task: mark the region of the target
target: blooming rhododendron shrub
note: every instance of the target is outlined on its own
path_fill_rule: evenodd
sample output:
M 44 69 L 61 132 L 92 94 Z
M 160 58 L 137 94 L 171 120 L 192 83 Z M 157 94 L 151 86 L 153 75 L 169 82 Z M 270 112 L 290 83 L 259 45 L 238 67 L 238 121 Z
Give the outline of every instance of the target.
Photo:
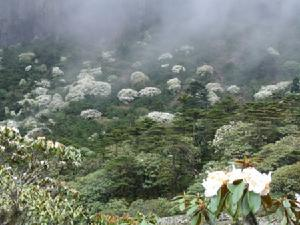
M 161 94 L 161 90 L 159 88 L 153 87 L 147 87 L 139 91 L 139 96 L 144 97 L 151 97 L 156 96 Z
M 214 70 L 213 66 L 209 65 L 206 65 L 205 63 L 205 65 L 198 67 L 196 71 L 196 74 L 202 76 L 209 76 L 213 75 L 214 71 Z
M 174 119 L 175 116 L 174 115 L 170 113 L 154 111 L 155 112 L 152 112 L 148 113 L 146 117 L 147 117 L 152 120 L 159 123 L 171 123 Z
M 35 53 L 31 52 L 24 52 L 26 53 L 22 53 L 18 56 L 19 62 L 25 63 L 29 63 L 36 57 Z
M 212 143 L 212 146 L 215 147 L 216 151 L 228 158 L 235 157 L 240 158 L 247 153 L 247 154 L 251 153 L 252 147 L 251 142 L 252 138 L 256 135 L 255 128 L 252 123 L 245 123 L 240 121 L 236 122 L 233 121 L 228 124 L 221 127 L 216 131 L 215 136 Z
M 258 92 L 254 94 L 255 101 L 256 100 L 260 100 L 265 99 L 270 97 L 274 94 L 280 93 L 281 92 L 287 90 L 289 86 L 290 86 L 292 82 L 290 81 L 284 81 L 277 83 L 278 84 L 262 86 Z
M 18 130 L 14 128 L 0 127 L 0 150 L 1 154 L 0 163 L 0 224 L 50 224 L 77 224 L 83 217 L 83 209 L 76 204 L 76 200 L 77 192 L 69 188 L 62 182 L 55 179 L 66 167 L 78 166 L 81 161 L 81 156 L 80 151 L 72 147 L 67 147 L 62 144 L 48 140 L 44 138 L 31 139 L 21 136 Z
M 149 80 L 149 77 L 144 73 L 140 71 L 135 71 L 137 72 L 132 73 L 130 77 L 131 83 L 134 85 L 145 85 L 145 82 L 146 84 Z
M 128 89 L 123 89 L 119 91 L 117 96 L 119 100 L 120 101 L 126 104 L 127 104 L 135 100 L 138 96 L 138 92 L 132 89 L 126 88 Z
M 181 82 L 178 78 L 174 78 L 167 81 L 167 86 L 168 90 L 169 90 L 174 93 L 179 92 L 181 88 Z
M 174 65 L 172 68 L 172 72 L 176 74 L 179 74 L 186 71 L 186 68 L 184 66 L 180 65 Z
M 196 195 L 185 195 L 178 200 L 179 206 L 182 210 L 187 209 L 187 214 L 192 217 L 192 225 L 204 224 L 206 221 L 210 224 L 216 224 L 218 218 L 224 213 L 230 216 L 234 222 L 234 224 L 258 224 L 255 214 L 259 213 L 265 216 L 273 214 L 276 212 L 277 215 L 275 221 L 270 222 L 270 224 L 277 224 L 278 220 L 283 224 L 299 224 L 300 219 L 299 196 L 296 192 L 294 199 L 289 199 L 285 197 L 277 199 L 272 198 L 270 194 L 270 185 L 272 180 L 271 173 L 266 174 L 258 171 L 248 159 L 236 161 L 241 168 L 236 168 L 234 165 L 230 171 L 219 171 L 209 172 L 206 179 L 202 183 L 205 189 L 204 196 Z

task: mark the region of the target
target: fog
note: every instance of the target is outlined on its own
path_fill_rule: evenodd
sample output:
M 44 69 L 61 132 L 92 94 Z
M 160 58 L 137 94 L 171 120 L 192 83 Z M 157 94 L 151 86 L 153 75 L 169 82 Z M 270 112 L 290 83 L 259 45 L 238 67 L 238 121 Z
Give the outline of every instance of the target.
M 21 41 L 38 36 L 55 35 L 59 37 L 70 37 L 85 41 L 98 41 L 102 39 L 113 40 L 119 38 L 127 32 L 134 32 L 154 27 L 159 41 L 170 43 L 175 43 L 183 39 L 188 39 L 197 37 L 224 36 L 230 31 L 244 32 L 243 36 L 250 39 L 255 38 L 281 38 L 291 25 L 295 24 L 299 18 L 300 1 L 294 0 L 255 0 L 249 1 L 243 0 L 130 0 L 60 0 L 0 0 L 0 17 L 1 39 L 2 43 Z
M 256 65 L 263 59 L 262 49 L 266 50 L 270 45 L 292 59 L 298 60 L 300 48 L 300 19 L 299 15 L 300 9 L 300 0 L 294 0 L 166 0 L 58 0 L 0 0 L 0 46 L 29 41 L 35 38 L 52 37 L 56 39 L 74 40 L 79 43 L 100 46 L 105 49 L 109 49 L 111 45 L 116 46 L 120 43 L 131 43 L 143 40 L 143 35 L 147 31 L 151 36 L 151 41 L 139 56 L 146 58 L 151 54 L 150 49 L 156 48 L 159 52 L 171 51 L 182 45 L 189 44 L 198 47 L 197 51 L 209 52 L 208 48 L 217 50 L 229 48 L 230 55 L 225 56 L 227 60 L 242 63 L 247 60 L 248 65 Z M 204 63 L 210 59 L 205 55 L 206 61 L 199 60 L 195 63 Z M 136 54 L 134 49 L 131 54 Z

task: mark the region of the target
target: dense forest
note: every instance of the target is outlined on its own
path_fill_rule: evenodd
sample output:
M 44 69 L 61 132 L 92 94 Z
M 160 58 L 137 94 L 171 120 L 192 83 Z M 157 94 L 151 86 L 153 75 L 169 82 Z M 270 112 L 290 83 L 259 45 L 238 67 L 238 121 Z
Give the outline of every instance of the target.
M 230 0 L 226 3 L 218 0 L 208 1 L 119 1 L 66 1 L 62 4 L 58 1 L 10 1 L 0 0 L 0 224 L 11 225 L 36 224 L 87 224 L 110 225 L 133 224 L 165 224 L 161 218 L 187 214 L 193 224 L 218 224 L 215 220 L 226 215 L 237 224 L 299 224 L 300 185 L 300 20 L 297 14 L 300 4 L 294 0 L 272 2 L 257 0 L 251 2 Z M 255 215 L 260 218 L 268 215 L 268 222 L 248 222 Z M 260 191 L 256 191 L 260 182 L 265 184 Z

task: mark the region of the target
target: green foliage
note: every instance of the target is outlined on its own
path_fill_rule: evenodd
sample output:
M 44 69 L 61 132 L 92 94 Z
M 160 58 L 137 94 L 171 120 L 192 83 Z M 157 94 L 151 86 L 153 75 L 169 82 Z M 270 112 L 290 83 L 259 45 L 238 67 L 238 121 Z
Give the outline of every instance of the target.
M 291 92 L 294 93 L 299 93 L 300 92 L 300 88 L 299 77 L 298 79 L 297 77 L 293 79 L 293 82 L 291 86 Z
M 197 81 L 194 81 L 190 83 L 188 88 L 187 91 L 187 95 L 182 96 L 180 100 L 184 105 L 185 108 L 194 108 L 194 107 L 198 108 L 198 107 L 202 108 L 206 108 L 209 106 L 208 97 L 208 92 L 204 85 L 201 83 Z
M 273 181 L 271 186 L 271 190 L 274 192 L 278 194 L 299 193 L 300 191 L 300 185 L 299 187 L 300 179 L 300 164 L 299 162 L 294 164 L 281 167 L 276 170 L 275 171 L 272 177 Z
M 110 199 L 109 202 L 107 202 L 101 211 L 101 213 L 105 214 L 121 216 L 126 214 L 127 212 L 128 214 L 128 203 L 123 199 Z M 132 216 L 138 215 L 138 212 L 134 213 L 136 214 L 132 214 Z
M 175 206 L 174 202 L 168 200 L 164 198 L 157 198 L 159 199 L 155 199 L 145 200 L 139 199 L 131 203 L 131 204 L 128 211 L 130 215 L 135 215 L 139 213 L 139 212 L 144 214 L 145 215 L 150 215 L 154 213 L 156 215 L 160 217 L 164 217 L 173 215 L 174 213 L 174 209 L 173 209 Z
M 215 147 L 217 152 L 223 156 L 228 159 L 232 157 L 237 158 L 241 158 L 245 155 L 250 155 L 254 151 L 254 147 L 253 147 L 251 142 L 257 134 L 256 128 L 253 124 L 240 122 L 232 122 L 229 124 L 223 126 L 216 131 L 215 137 L 212 143 L 213 147 Z
M 287 165 L 293 164 L 299 161 L 300 161 L 300 137 L 298 136 L 291 135 L 285 137 L 278 141 L 274 143 L 264 146 L 261 151 L 256 154 L 256 158 L 257 157 L 263 160 L 259 163 L 258 167 L 265 171 L 273 171 L 282 166 Z
M 68 202 L 64 204 L 65 193 L 49 197 L 48 192 L 44 189 L 36 189 L 36 185 L 32 186 L 22 186 L 28 204 L 35 205 L 41 199 L 46 199 L 42 205 L 60 219 L 64 218 L 68 220 L 76 210 L 81 210 L 78 203 L 91 215 L 97 212 L 120 215 L 129 211 L 133 215 L 141 210 L 146 214 L 154 212 L 161 216 L 171 215 L 172 204 L 166 199 L 178 194 L 188 188 L 188 194 L 205 193 L 201 184 L 207 170 L 227 166 L 227 159 L 234 157 L 241 158 L 245 155 L 254 155 L 261 160 L 258 167 L 262 170 L 275 170 L 273 190 L 280 193 L 298 190 L 298 180 L 296 163 L 299 159 L 299 137 L 300 113 L 299 80 L 294 79 L 290 94 L 274 96 L 270 99 L 257 102 L 251 102 L 254 92 L 262 85 L 275 81 L 290 79 L 299 75 L 299 63 L 295 61 L 286 61 L 284 53 L 278 58 L 264 55 L 263 60 L 258 62 L 249 62 L 242 57 L 238 61 L 229 59 L 227 53 L 235 49 L 236 44 L 232 36 L 225 37 L 229 41 L 224 47 L 202 40 L 201 45 L 195 45 L 195 50 L 188 54 L 178 51 L 172 52 L 174 58 L 167 62 L 171 65 L 180 64 L 185 65 L 187 72 L 177 76 L 182 82 L 182 91 L 172 95 L 166 88 L 166 81 L 174 77 L 170 70 L 162 67 L 157 58 L 163 49 L 147 47 L 147 62 L 145 58 L 145 49 L 136 47 L 135 33 L 129 32 L 127 39 L 122 40 L 115 53 L 116 62 L 112 63 L 106 62 L 101 56 L 102 50 L 72 42 L 47 40 L 37 40 L 25 46 L 20 45 L 4 49 L 0 72 L 0 121 L 12 117 L 4 114 L 4 107 L 19 112 L 20 106 L 16 103 L 35 88 L 35 82 L 45 78 L 51 81 L 50 95 L 57 92 L 65 96 L 64 86 L 51 77 L 51 67 L 60 66 L 65 72 L 64 80 L 68 83 L 73 82 L 76 76 L 82 68 L 82 61 L 90 60 L 92 67 L 101 64 L 104 74 L 95 78 L 104 81 L 110 74 L 116 74 L 120 79 L 112 82 L 112 95 L 105 99 L 87 96 L 84 100 L 72 103 L 61 112 L 52 113 L 49 117 L 43 117 L 40 122 L 45 123 L 53 132 L 48 136 L 67 145 L 72 145 L 79 149 L 84 158 L 80 167 L 55 166 L 58 162 L 55 156 L 53 164 L 42 171 L 41 177 L 51 176 L 60 180 L 65 180 L 80 193 L 79 203 L 67 194 Z M 133 87 L 123 78 L 132 72 L 131 63 L 139 59 L 143 65 L 140 69 L 150 77 L 149 86 L 159 87 L 162 91 L 161 95 L 149 98 L 139 98 L 127 105 L 120 103 L 115 95 L 123 87 Z M 209 106 L 205 85 L 210 78 L 212 82 L 222 82 L 226 86 L 234 83 L 240 85 L 242 93 L 233 97 L 223 92 L 221 101 L 213 106 Z M 176 113 L 176 120 L 171 124 L 159 124 L 147 119 L 141 120 L 149 111 L 162 111 Z M 228 201 L 232 212 L 239 208 L 236 203 L 243 204 L 244 215 L 250 212 L 248 198 L 235 191 L 236 187 L 230 187 L 232 196 Z M 208 79 L 204 79 L 194 76 L 196 67 L 208 63 L 215 66 L 215 74 Z M 25 73 L 24 68 L 29 63 L 19 62 L 18 54 L 33 50 L 39 62 L 32 63 L 32 70 Z M 85 120 L 79 117 L 81 111 L 89 108 L 100 110 L 104 116 L 98 120 Z M 101 215 L 95 224 L 122 224 L 125 218 Z M 48 155 L 27 147 L 32 157 L 36 155 L 40 161 L 48 161 Z M 13 169 L 21 174 L 29 165 L 19 160 Z M 51 210 L 55 205 L 71 213 L 59 215 Z M 15 188 L 16 183 L 9 174 L 5 188 Z M 33 209 L 32 216 L 38 221 L 43 211 Z M 232 129 L 221 132 L 231 121 L 236 121 Z M 212 205 L 213 211 L 217 211 L 216 205 L 221 199 L 214 199 Z M 0 161 L 3 165 L 9 161 L 5 156 L 1 156 Z M 130 218 L 131 223 L 143 222 L 143 219 Z M 61 55 L 69 59 L 65 62 L 60 62 Z M 195 217 L 193 222 L 202 221 L 203 217 Z M 20 79 L 25 79 L 27 84 L 19 85 Z M 213 140 L 219 135 L 223 138 L 219 141 Z M 196 202 L 190 213 L 199 206 Z M 25 119 L 25 114 L 15 120 Z M 49 126 L 50 117 L 55 122 Z M 299 58 L 297 53 L 293 58 Z M 96 133 L 95 138 L 89 138 Z M 251 208 L 257 208 L 252 203 Z
M 77 166 L 81 161 L 81 156 L 79 151 L 72 147 L 66 147 L 59 143 L 55 143 L 44 138 L 40 138 L 36 140 L 28 139 L 21 136 L 17 130 L 4 127 L 0 127 L 0 144 L 1 148 L 0 171 L 0 224 L 7 224 L 78 224 L 84 217 L 83 208 L 77 205 L 76 198 L 78 193 L 69 188 L 62 182 L 54 179 L 68 166 L 74 165 Z
M 70 183 L 70 185 L 76 189 L 80 194 L 80 201 L 83 206 L 91 211 L 91 213 L 95 213 L 101 211 L 103 208 L 103 204 L 104 202 L 108 202 L 111 195 L 110 188 L 112 184 L 112 182 L 109 178 L 105 177 L 105 172 L 102 168 L 101 170 L 96 171 L 87 175 L 87 176 L 77 178 L 74 182 Z
M 126 215 L 121 216 L 121 217 L 113 215 L 107 215 L 99 213 L 92 217 L 91 224 L 94 225 L 153 225 L 157 224 L 157 220 L 156 216 L 153 215 L 149 216 L 145 216 L 142 214 L 138 214 L 137 216 L 133 217 Z
M 205 198 L 203 198 L 198 194 L 185 194 L 176 198 L 175 200 L 181 210 L 186 212 L 187 216 L 191 217 L 191 224 L 200 225 L 207 223 L 212 224 L 217 224 L 217 221 L 223 212 L 229 214 L 234 224 L 257 224 L 256 214 L 263 211 L 264 215 L 273 215 L 276 211 L 276 221 L 281 220 L 281 224 L 298 224 L 300 219 L 299 206 L 295 201 L 294 198 L 290 199 L 284 197 L 277 199 L 273 199 L 268 192 L 271 180 L 252 167 L 247 168 L 248 160 L 241 161 L 244 170 L 233 169 L 230 173 L 226 173 L 223 171 L 216 171 L 209 174 L 207 180 L 203 181 L 206 183 L 205 187 L 207 192 L 205 192 Z M 264 191 L 259 193 L 259 188 L 263 187 Z M 215 190 L 212 196 L 210 188 L 211 189 Z M 261 186 L 261 182 L 265 183 L 265 186 Z

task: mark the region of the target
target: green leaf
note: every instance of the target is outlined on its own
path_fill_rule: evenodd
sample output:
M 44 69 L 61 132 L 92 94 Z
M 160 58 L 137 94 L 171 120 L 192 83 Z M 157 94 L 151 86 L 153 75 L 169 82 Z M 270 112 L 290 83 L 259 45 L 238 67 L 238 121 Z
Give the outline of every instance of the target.
M 187 212 L 187 215 L 190 216 L 194 215 L 197 211 L 198 210 L 198 206 L 197 205 L 193 205 L 195 206 L 190 207 Z
M 243 182 L 242 182 L 237 185 L 231 184 L 228 185 L 228 188 L 231 193 L 232 197 L 232 202 L 235 204 L 240 200 L 244 192 L 245 187 L 245 183 Z
M 220 202 L 221 198 L 221 192 L 219 189 L 217 196 L 212 197 L 210 200 L 210 202 L 208 206 L 209 211 L 214 214 L 215 213 L 216 213 L 219 207 Z
M 201 223 L 202 218 L 202 214 L 200 213 L 197 214 L 193 217 L 191 221 L 191 225 L 200 225 Z
M 247 192 L 248 200 L 249 207 L 251 211 L 251 212 L 255 214 L 260 208 L 261 204 L 261 197 L 260 195 L 255 193 L 251 191 L 252 192 Z
M 209 212 L 208 211 L 207 217 L 208 215 L 208 224 L 212 225 L 216 225 L 217 223 L 217 219 L 215 215 Z
M 284 217 L 284 211 L 282 207 L 281 207 L 277 209 L 276 213 L 277 217 L 282 218 Z
M 228 195 L 227 199 L 226 197 L 226 203 L 225 201 L 226 208 L 229 214 L 233 217 L 235 216 L 237 209 L 237 204 L 232 201 L 232 195 Z
M 291 206 L 290 202 L 286 199 L 283 201 L 283 206 L 286 208 L 290 208 Z
M 186 207 L 185 208 L 185 203 L 181 203 L 179 206 L 180 211 L 184 211 Z
M 287 225 L 288 223 L 287 218 L 284 216 L 280 224 L 281 225 Z
M 242 204 L 241 209 L 243 216 L 247 216 L 250 212 L 251 210 L 248 203 L 248 199 L 247 195 L 244 195 L 243 199 L 242 200 Z

